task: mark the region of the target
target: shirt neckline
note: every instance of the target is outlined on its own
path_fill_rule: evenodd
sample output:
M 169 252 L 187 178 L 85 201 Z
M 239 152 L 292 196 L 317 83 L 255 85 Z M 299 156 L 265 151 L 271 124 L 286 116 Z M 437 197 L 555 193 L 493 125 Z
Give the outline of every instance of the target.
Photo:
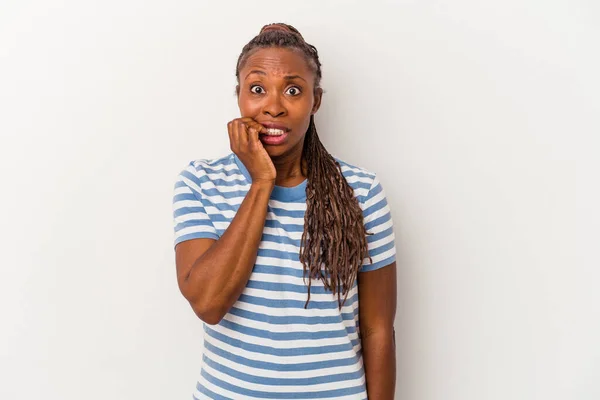
M 275 185 L 271 193 L 270 198 L 272 199 L 284 201 L 291 201 L 305 199 L 306 197 L 306 191 L 307 183 L 308 179 L 304 179 L 300 184 L 291 187 L 287 187 Z M 246 180 L 250 183 L 252 183 L 252 179 L 247 169 L 243 163 L 238 157 L 235 153 L 232 153 L 233 158 L 238 167 L 241 171 Z

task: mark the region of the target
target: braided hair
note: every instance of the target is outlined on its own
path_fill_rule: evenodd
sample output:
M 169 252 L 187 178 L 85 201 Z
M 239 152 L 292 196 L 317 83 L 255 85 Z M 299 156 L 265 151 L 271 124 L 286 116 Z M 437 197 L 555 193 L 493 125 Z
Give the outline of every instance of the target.
M 302 157 L 306 161 L 307 171 L 306 203 L 307 207 L 304 219 L 304 230 L 302 235 L 299 258 L 303 266 L 304 276 L 309 272 L 308 296 L 304 308 L 306 308 L 310 300 L 311 278 L 322 280 L 325 288 L 338 296 L 339 309 L 345 302 L 349 292 L 352 288 L 363 260 L 368 254 L 366 235 L 372 234 L 366 232 L 362 211 L 351 187 L 342 174 L 341 166 L 325 148 L 318 136 L 313 114 L 304 139 Z M 245 45 L 238 59 L 236 69 L 236 77 L 239 85 L 239 73 L 250 54 L 257 49 L 275 47 L 299 50 L 304 56 L 315 75 L 314 92 L 320 87 L 321 73 L 321 65 L 316 48 L 305 41 L 297 29 L 290 25 L 278 23 L 264 26 L 258 35 Z M 341 294 L 345 295 L 342 302 Z

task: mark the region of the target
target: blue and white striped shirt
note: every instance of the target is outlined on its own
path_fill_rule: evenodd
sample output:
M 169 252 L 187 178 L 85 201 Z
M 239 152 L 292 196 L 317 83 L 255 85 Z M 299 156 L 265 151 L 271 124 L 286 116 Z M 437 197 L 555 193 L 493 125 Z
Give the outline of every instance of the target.
M 217 325 L 204 324 L 204 346 L 201 370 L 194 394 L 195 399 L 367 399 L 360 336 L 358 306 L 358 287 L 356 281 L 340 311 L 337 296 L 326 290 L 320 280 L 312 279 L 310 302 L 305 310 L 308 286 L 303 280 L 303 267 L 299 260 L 300 241 L 304 227 L 304 215 L 306 208 L 306 180 L 295 187 L 275 186 L 270 197 L 265 224 L 254 267 L 243 293 Z M 175 185 L 173 202 L 175 233 L 175 244 L 195 238 L 219 238 L 228 227 L 250 187 L 251 178 L 247 169 L 234 152 L 220 159 L 192 161 L 179 175 Z M 335 158 L 340 163 L 344 177 L 353 189 L 363 212 L 366 230 L 375 234 L 367 236 L 370 259 L 366 257 L 360 272 L 371 271 L 392 263 L 396 258 L 393 224 L 385 193 L 375 174 Z

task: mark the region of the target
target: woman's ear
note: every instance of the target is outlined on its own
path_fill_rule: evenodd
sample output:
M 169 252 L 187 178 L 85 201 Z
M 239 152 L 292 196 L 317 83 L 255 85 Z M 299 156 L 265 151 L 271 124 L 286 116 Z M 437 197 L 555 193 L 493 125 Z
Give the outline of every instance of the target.
M 240 89 L 239 85 L 240 84 L 236 85 L 235 92 L 237 97 L 238 96 L 239 98 L 239 89 Z
M 323 89 L 318 87 L 315 91 L 314 95 L 314 99 L 313 106 L 311 111 L 311 115 L 313 115 L 319 110 L 321 103 L 323 93 Z

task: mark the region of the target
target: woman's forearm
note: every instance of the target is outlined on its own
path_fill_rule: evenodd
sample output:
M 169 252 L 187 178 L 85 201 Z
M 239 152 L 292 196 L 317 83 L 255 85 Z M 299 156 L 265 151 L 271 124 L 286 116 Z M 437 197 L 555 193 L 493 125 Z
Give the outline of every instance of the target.
M 223 234 L 199 259 L 195 261 L 185 281 L 185 295 L 196 313 L 206 322 L 212 324 L 218 323 L 240 296 L 250 276 L 255 263 L 265 223 L 268 203 L 274 184 L 253 183 L 230 224 Z
M 363 359 L 365 370 L 367 385 L 368 400 L 393 400 L 395 391 L 396 373 L 395 341 L 393 328 L 391 331 L 385 330 L 365 334 L 361 340 L 363 352 Z

